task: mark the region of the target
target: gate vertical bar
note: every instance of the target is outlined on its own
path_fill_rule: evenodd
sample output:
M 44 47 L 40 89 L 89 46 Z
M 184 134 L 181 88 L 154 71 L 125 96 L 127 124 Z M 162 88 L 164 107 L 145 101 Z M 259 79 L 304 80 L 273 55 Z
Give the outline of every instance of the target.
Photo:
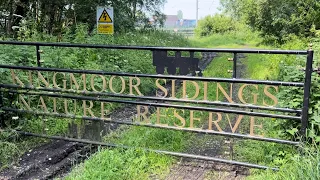
M 40 54 L 40 49 L 39 45 L 36 45 L 36 49 L 37 61 L 37 66 L 40 67 L 41 67 L 40 60 L 41 59 Z
M 233 77 L 231 78 L 236 78 L 237 74 L 237 59 L 238 61 L 237 57 L 237 53 L 234 53 L 233 62 Z
M 308 119 L 309 103 L 310 99 L 311 81 L 311 77 L 313 70 L 312 66 L 313 62 L 313 58 L 314 50 L 313 52 L 312 47 L 311 45 L 309 51 L 308 49 L 308 54 L 307 58 L 305 74 L 304 90 L 303 107 L 302 111 L 302 115 L 301 124 L 302 122 L 301 130 L 301 134 L 304 138 L 306 135 L 306 131 L 308 124 Z
M 3 129 L 5 125 L 4 118 L 4 112 L 2 111 L 3 105 L 3 92 L 0 92 L 0 131 L 2 127 Z

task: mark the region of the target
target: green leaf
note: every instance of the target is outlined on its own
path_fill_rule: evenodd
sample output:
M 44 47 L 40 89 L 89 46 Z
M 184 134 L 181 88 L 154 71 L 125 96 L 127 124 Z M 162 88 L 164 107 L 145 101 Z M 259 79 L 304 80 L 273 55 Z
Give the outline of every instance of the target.
M 286 131 L 292 135 L 296 135 L 294 134 L 298 132 L 298 129 L 296 128 L 292 128 L 294 129 L 288 130 Z

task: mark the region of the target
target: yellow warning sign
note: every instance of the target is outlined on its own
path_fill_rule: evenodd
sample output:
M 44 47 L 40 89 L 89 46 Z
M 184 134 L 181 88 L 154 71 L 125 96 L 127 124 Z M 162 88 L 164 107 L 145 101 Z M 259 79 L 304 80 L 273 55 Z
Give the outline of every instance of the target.
M 106 10 L 107 9 L 104 9 L 99 18 L 98 22 L 101 23 L 112 23 L 113 22 L 108 13 Z
M 97 21 L 97 30 L 98 34 L 113 34 L 114 32 L 114 16 L 113 7 L 97 7 L 96 19 Z
M 112 34 L 114 33 L 113 24 L 98 24 L 98 25 L 97 29 L 99 34 Z

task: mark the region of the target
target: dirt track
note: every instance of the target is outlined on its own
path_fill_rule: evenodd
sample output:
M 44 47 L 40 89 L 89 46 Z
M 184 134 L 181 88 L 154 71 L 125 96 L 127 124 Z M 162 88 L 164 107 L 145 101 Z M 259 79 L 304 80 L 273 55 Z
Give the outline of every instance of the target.
M 213 179 L 226 180 L 235 179 L 233 180 L 244 179 L 249 174 L 249 170 L 247 168 L 219 163 L 204 161 L 185 159 L 181 159 L 181 161 L 171 168 L 170 173 L 165 179 L 172 180 L 192 180 Z M 233 147 L 234 139 L 227 138 L 219 136 L 213 136 L 198 134 L 196 139 L 199 141 L 193 143 L 195 144 L 189 149 L 188 149 L 187 153 L 221 158 L 233 160 Z M 236 78 L 242 78 L 245 71 L 245 66 L 240 59 L 237 64 L 237 71 Z M 235 83 L 233 93 L 234 101 L 237 102 L 238 101 L 236 92 L 239 86 Z M 244 58 L 244 55 L 238 53 L 238 58 Z M 226 131 L 232 131 L 230 129 Z M 236 121 L 236 119 L 233 120 Z

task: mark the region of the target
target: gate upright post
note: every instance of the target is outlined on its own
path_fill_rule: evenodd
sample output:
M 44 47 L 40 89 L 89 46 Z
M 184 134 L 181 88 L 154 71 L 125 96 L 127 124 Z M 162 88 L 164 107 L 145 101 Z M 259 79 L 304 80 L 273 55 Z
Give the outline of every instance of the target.
M 312 45 L 310 45 L 310 47 L 308 51 L 305 74 L 304 91 L 303 105 L 301 121 L 302 125 L 301 126 L 301 133 L 302 137 L 306 137 L 306 131 L 308 124 L 308 119 L 309 103 L 310 99 L 311 81 L 311 77 L 313 70 L 312 66 L 313 64 L 313 56 L 314 52 L 312 48 Z
M 0 92 L 0 131 L 2 127 L 3 129 L 5 125 L 4 119 L 4 115 L 2 111 L 3 105 L 3 92 Z
M 233 77 L 231 78 L 235 78 L 233 79 L 237 78 L 237 64 L 238 58 L 237 57 L 237 53 L 234 53 L 233 62 Z
M 37 66 L 40 67 L 41 67 L 40 58 L 41 60 L 40 53 L 40 49 L 39 45 L 36 45 L 36 49 L 37 61 Z

